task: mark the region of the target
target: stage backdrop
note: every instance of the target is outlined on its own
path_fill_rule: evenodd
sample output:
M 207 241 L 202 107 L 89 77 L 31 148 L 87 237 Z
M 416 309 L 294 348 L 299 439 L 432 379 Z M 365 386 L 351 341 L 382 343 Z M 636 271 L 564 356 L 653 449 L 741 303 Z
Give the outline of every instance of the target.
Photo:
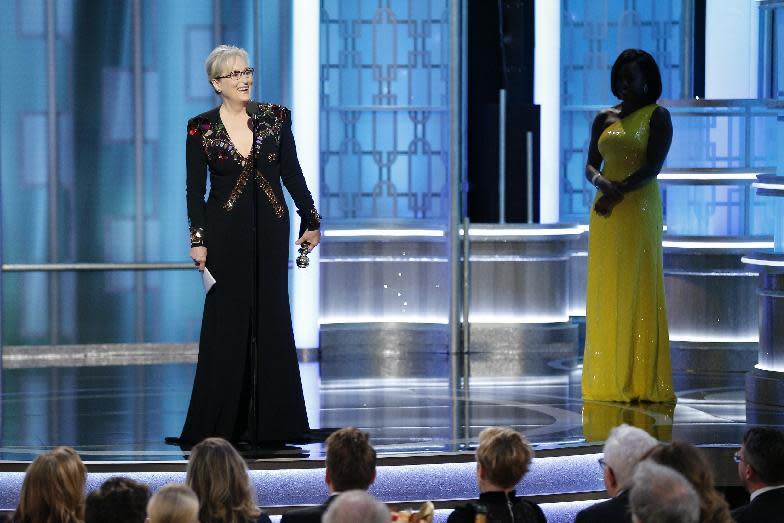
M 3 264 L 166 262 L 188 262 L 188 228 L 185 209 L 184 145 L 187 119 L 218 104 L 205 77 L 204 60 L 217 41 L 246 47 L 258 72 L 254 86 L 256 98 L 289 104 L 290 2 L 271 0 L 194 1 L 128 0 L 101 2 L 82 0 L 6 0 L 0 26 L 0 180 L 2 187 Z M 3 276 L 3 341 L 4 345 L 140 342 L 180 342 L 197 340 L 203 297 L 196 271 L 126 271 L 66 272 L 6 272 Z

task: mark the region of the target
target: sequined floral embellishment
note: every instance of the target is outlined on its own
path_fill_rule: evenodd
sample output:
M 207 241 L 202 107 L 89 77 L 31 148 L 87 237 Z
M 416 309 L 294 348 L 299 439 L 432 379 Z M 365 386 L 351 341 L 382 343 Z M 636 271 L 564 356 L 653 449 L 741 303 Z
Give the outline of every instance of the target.
M 278 154 L 274 152 L 268 155 L 268 161 L 271 162 L 276 162 L 278 158 Z

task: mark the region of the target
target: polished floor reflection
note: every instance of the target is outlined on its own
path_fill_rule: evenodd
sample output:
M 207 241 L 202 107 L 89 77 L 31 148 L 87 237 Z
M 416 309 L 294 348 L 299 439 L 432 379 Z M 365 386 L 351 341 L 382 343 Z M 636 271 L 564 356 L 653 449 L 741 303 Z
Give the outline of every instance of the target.
M 403 357 L 370 358 L 353 355 L 300 364 L 309 416 L 313 427 L 357 426 L 369 432 L 380 453 L 406 453 L 469 450 L 476 442 L 478 433 L 488 425 L 509 425 L 521 431 L 539 448 L 583 445 L 603 441 L 610 427 L 625 422 L 644 428 L 660 439 L 681 438 L 698 444 L 737 445 L 746 427 L 747 412 L 743 389 L 743 373 L 676 375 L 677 405 L 582 403 L 580 396 L 580 369 L 577 360 L 558 360 L 533 364 L 520 357 L 478 355 L 459 360 L 444 354 L 420 354 Z M 183 460 L 183 452 L 163 443 L 164 436 L 178 434 L 185 415 L 195 367 L 191 364 L 151 364 L 122 366 L 8 369 L 3 372 L 1 460 L 28 460 L 43 449 L 59 445 L 72 445 L 88 460 Z M 781 416 L 776 412 L 756 411 L 748 416 L 781 426 Z M 321 444 L 304 447 L 310 457 L 322 457 Z

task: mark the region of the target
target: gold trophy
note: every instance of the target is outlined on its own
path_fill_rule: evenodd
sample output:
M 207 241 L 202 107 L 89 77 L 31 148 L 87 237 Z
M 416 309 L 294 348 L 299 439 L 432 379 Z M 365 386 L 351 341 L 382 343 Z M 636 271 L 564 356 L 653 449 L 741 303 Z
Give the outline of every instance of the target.
M 296 260 L 297 267 L 301 268 L 305 268 L 309 266 L 309 260 L 308 256 L 309 250 L 309 242 L 305 241 L 300 246 L 298 251 L 299 255 Z

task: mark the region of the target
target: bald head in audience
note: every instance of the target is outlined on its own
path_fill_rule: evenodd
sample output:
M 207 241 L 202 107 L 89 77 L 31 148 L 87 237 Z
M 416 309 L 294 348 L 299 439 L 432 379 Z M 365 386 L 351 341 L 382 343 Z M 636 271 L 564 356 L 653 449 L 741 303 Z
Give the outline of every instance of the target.
M 697 492 L 685 477 L 671 468 L 646 460 L 637 466 L 633 479 L 633 486 L 630 493 L 630 505 L 634 523 L 698 523 L 700 516 L 700 501 Z
M 330 505 L 323 517 L 322 523 L 354 523 L 358 522 L 369 523 L 389 523 L 391 519 L 390 513 L 385 505 L 363 490 L 352 490 L 343 493 Z

